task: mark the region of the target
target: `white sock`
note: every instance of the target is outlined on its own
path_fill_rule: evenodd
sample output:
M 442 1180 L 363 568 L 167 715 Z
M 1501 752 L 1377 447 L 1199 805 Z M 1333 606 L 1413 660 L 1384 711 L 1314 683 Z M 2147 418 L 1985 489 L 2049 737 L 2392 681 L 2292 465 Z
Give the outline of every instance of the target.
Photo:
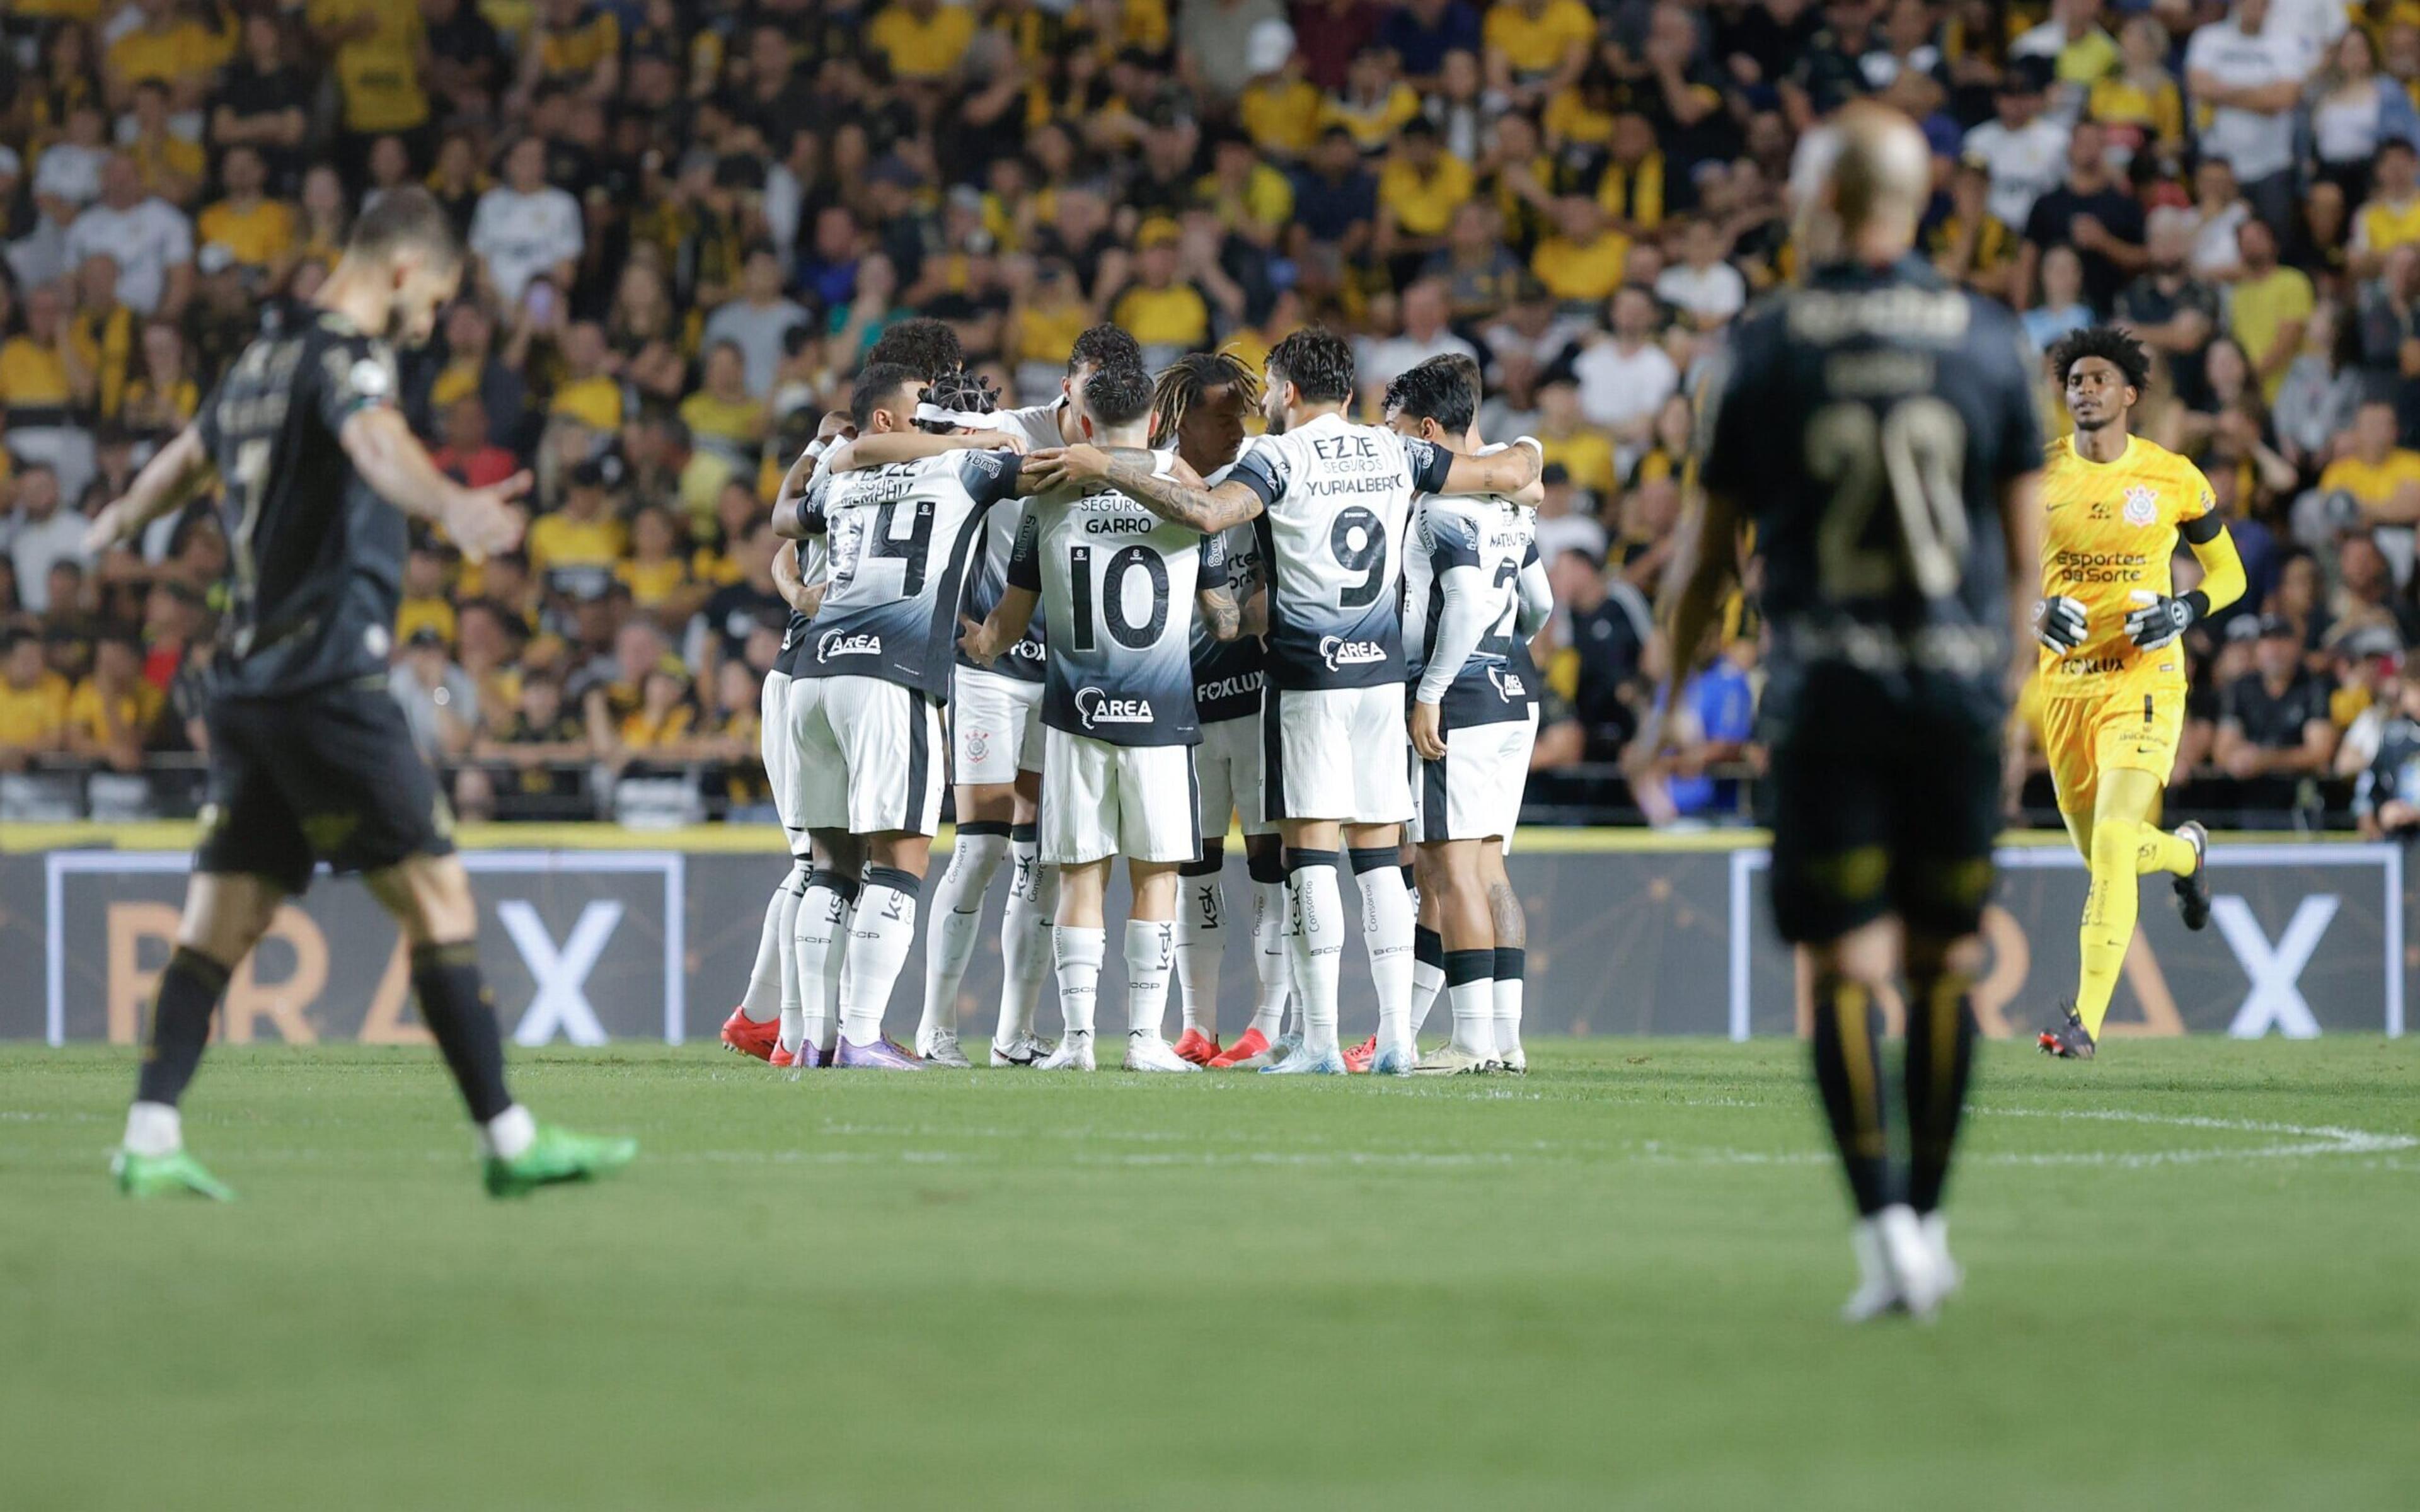
M 1502 1057 L 1520 1049 L 1527 953 L 1523 950 L 1499 949 L 1496 952 L 1494 993 L 1494 1038 L 1496 1055 Z
M 1050 972 L 1053 953 L 1051 918 L 1056 907 L 1056 869 L 1042 867 L 1032 825 L 1020 825 L 1012 830 L 1013 876 L 1001 925 L 1002 987 L 993 1042 L 1003 1049 L 1032 1031 L 1043 979 Z M 1051 895 L 1047 904 L 1042 898 L 1047 885 Z
M 817 873 L 800 901 L 793 924 L 793 943 L 798 964 L 802 1016 L 799 1043 L 811 1043 L 824 1051 L 831 1050 L 836 1030 L 838 984 L 845 961 L 850 902 L 827 874 Z
M 1126 972 L 1127 1018 L 1128 1031 L 1163 1039 L 1165 1005 L 1173 953 L 1173 922 L 1129 919 L 1125 929 L 1124 957 Z
M 1099 973 L 1106 954 L 1106 930 L 1061 925 L 1053 929 L 1052 940 L 1060 1000 L 1068 1034 L 1088 1034 L 1094 1033 Z
M 926 942 L 923 1005 L 917 1036 L 920 1045 L 943 1029 L 954 1034 L 958 1026 L 957 995 L 979 937 L 985 898 L 994 875 L 1010 846 L 1004 828 L 975 832 L 963 825 L 959 828 L 949 866 L 936 888 L 931 909 L 932 928 Z
M 1174 927 L 1175 973 L 1180 989 L 1184 1028 L 1217 1040 L 1218 999 L 1224 938 L 1224 899 L 1218 872 L 1180 878 L 1181 892 Z
M 800 1041 L 804 1023 L 800 980 L 795 942 L 797 915 L 811 872 L 811 863 L 800 857 L 785 886 L 778 912 L 781 992 L 779 1043 L 783 1049 L 795 1051 Z
M 535 1141 L 535 1126 L 533 1116 L 521 1105 L 515 1103 L 482 1126 L 478 1130 L 479 1144 L 483 1154 L 504 1160 L 516 1159 L 527 1150 Z
M 1442 971 L 1452 1017 L 1452 1047 L 1487 1060 L 1496 1056 L 1494 1030 L 1495 995 L 1491 975 L 1494 964 L 1493 949 L 1447 951 Z
M 1311 863 L 1290 867 L 1287 890 L 1294 929 L 1288 939 L 1294 984 L 1301 1012 L 1305 1049 L 1314 1052 L 1338 1050 L 1338 987 L 1345 927 L 1334 853 L 1297 853 L 1323 857 Z
M 1413 1034 L 1411 1018 L 1416 913 L 1393 850 L 1387 849 L 1380 865 L 1356 868 L 1362 903 L 1363 932 L 1379 1008 L 1378 1043 L 1381 1048 L 1411 1044 Z
M 1427 1018 L 1447 984 L 1442 963 L 1442 942 L 1435 931 L 1418 927 L 1415 937 L 1410 1023 L 1415 1037 L 1422 1031 Z
M 130 1106 L 122 1147 L 127 1153 L 146 1157 L 160 1157 L 174 1153 L 182 1148 L 180 1112 L 176 1106 L 167 1103 L 137 1101 Z
M 758 950 L 739 1007 L 746 1019 L 756 1024 L 778 1018 L 782 1007 L 783 990 L 782 914 L 785 900 L 793 893 L 795 874 L 785 874 L 768 900 L 761 930 Z
M 1258 995 L 1250 1026 L 1272 1042 L 1280 1035 L 1291 978 L 1287 931 L 1290 912 L 1283 881 L 1264 882 L 1253 882 L 1255 955 Z
M 839 978 L 841 1034 L 847 1042 L 868 1046 L 879 1040 L 890 997 L 911 948 L 917 920 L 919 880 L 909 873 L 889 867 L 870 867 L 849 924 L 847 956 Z

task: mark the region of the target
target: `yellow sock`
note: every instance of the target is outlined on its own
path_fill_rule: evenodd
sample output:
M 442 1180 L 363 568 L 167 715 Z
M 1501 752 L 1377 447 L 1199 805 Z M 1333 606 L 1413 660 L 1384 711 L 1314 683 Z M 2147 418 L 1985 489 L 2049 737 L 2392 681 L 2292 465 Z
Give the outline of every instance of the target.
M 2086 1032 L 2098 1040 L 2136 923 L 2138 909 L 2138 858 L 2145 846 L 2144 837 L 2158 833 L 2136 821 L 2104 817 L 2094 825 L 2090 855 L 2090 885 L 2079 932 L 2081 968 L 2075 1009 Z
M 2136 865 L 2138 873 L 2165 872 L 2180 876 L 2189 876 L 2198 864 L 2195 847 L 2180 835 L 2164 831 L 2147 824 L 2139 826 L 2140 836 Z

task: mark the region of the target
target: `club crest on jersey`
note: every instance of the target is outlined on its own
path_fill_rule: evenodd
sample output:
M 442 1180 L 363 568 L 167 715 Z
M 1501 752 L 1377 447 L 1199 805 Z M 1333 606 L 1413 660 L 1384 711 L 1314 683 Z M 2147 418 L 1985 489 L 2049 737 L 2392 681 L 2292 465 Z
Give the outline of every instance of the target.
M 1346 668 L 1382 664 L 1388 659 L 1384 647 L 1375 642 L 1345 640 L 1335 635 L 1322 638 L 1319 649 L 1322 659 L 1330 671 L 1339 671 Z
M 827 663 L 838 657 L 861 656 L 879 656 L 883 650 L 880 636 L 871 633 L 846 634 L 833 630 L 823 635 L 817 641 L 817 659 L 819 663 Z
M 1076 690 L 1075 703 L 1078 714 L 1088 731 L 1105 725 L 1136 724 L 1151 724 L 1156 717 L 1149 699 L 1114 697 L 1096 687 L 1086 687 Z
M 1501 699 L 1510 702 L 1527 698 L 1526 685 L 1517 673 L 1503 666 L 1489 666 L 1486 671 L 1486 676 Z
M 2149 526 L 2157 520 L 2157 495 L 2154 489 L 2145 485 L 2127 487 L 2124 494 L 2123 517 L 2128 523 L 2139 527 Z

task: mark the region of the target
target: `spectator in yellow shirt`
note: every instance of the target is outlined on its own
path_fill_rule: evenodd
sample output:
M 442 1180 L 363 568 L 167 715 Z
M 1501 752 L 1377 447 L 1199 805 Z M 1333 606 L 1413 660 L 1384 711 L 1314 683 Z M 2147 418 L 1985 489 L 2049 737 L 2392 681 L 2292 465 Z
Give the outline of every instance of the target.
M 1306 77 L 1292 28 L 1284 21 L 1269 20 L 1255 23 L 1249 39 L 1249 63 L 1252 75 L 1236 100 L 1236 121 L 1257 147 L 1282 162 L 1307 158 L 1319 139 L 1325 98 Z
M 561 347 L 565 369 L 549 407 L 551 414 L 571 417 L 594 431 L 611 433 L 618 430 L 624 418 L 624 390 L 611 371 L 612 353 L 602 328 L 594 321 L 573 321 L 564 331 Z
M 112 42 L 104 54 L 104 82 L 111 108 L 121 113 L 132 108 L 135 85 L 147 78 L 163 83 L 175 110 L 197 109 L 217 69 L 228 54 L 223 38 L 182 13 L 179 0 L 138 0 L 142 23 Z
M 678 411 L 698 447 L 721 454 L 735 470 L 752 470 L 769 422 L 765 402 L 747 393 L 743 353 L 735 342 L 719 342 L 706 352 L 703 388 L 683 401 Z
M 1384 154 L 1399 130 L 1420 112 L 1419 97 L 1399 76 L 1394 54 L 1382 46 L 1371 45 L 1358 50 L 1351 60 L 1343 91 L 1325 98 L 1319 119 L 1320 128 L 1342 127 L 1352 134 L 1358 148 L 1366 155 Z
M 430 103 L 420 71 L 427 42 L 425 24 L 416 0 L 309 0 L 303 14 L 321 43 L 334 52 L 334 67 L 343 100 L 341 151 L 357 182 L 372 140 L 380 133 L 416 134 L 429 123 Z
M 1185 276 L 1177 227 L 1163 219 L 1146 223 L 1138 233 L 1138 278 L 1112 301 L 1111 319 L 1143 346 L 1147 365 L 1162 366 L 1186 351 L 1202 349 L 1210 344 L 1211 306 L 1202 288 Z
M 705 597 L 705 592 L 691 579 L 690 563 L 681 551 L 680 532 L 672 512 L 660 505 L 651 504 L 638 510 L 631 522 L 631 557 L 615 564 L 615 578 L 629 589 L 633 605 L 672 628 L 684 622 Z
M 561 508 L 535 518 L 526 534 L 526 549 L 533 569 L 551 591 L 559 589 L 585 597 L 584 589 L 603 590 L 628 548 L 628 531 L 613 512 L 605 467 L 591 459 L 572 468 L 567 476 Z
M 897 0 L 876 15 L 867 27 L 865 39 L 873 50 L 885 55 L 894 79 L 930 85 L 944 80 L 956 69 L 974 38 L 975 23 L 971 7 L 944 5 L 938 0 Z
M 22 771 L 33 757 L 57 753 L 65 748 L 70 690 L 67 680 L 48 669 L 40 638 L 29 629 L 14 628 L 0 633 L 0 771 Z
M 1490 88 L 1507 95 L 1517 108 L 1535 108 L 1575 84 L 1585 69 L 1596 40 L 1597 27 L 1590 9 L 1579 0 L 1500 0 L 1486 11 L 1482 30 L 1483 58 Z
M 611 101 L 620 90 L 623 39 L 619 18 L 612 8 L 581 0 L 544 0 L 537 25 L 534 29 L 535 45 L 523 45 L 519 77 L 511 100 L 516 110 L 525 112 L 540 83 L 557 83 L 589 99 Z
M 1476 182 L 1469 165 L 1445 152 L 1435 127 L 1425 116 L 1415 116 L 1401 129 L 1397 151 L 1380 174 L 1377 188 L 1378 213 L 1373 249 L 1391 263 L 1396 287 L 1407 285 L 1431 255 L 1444 250 L 1454 212 L 1475 193 Z
M 1612 497 L 1617 483 L 1616 455 L 1610 440 L 1602 430 L 1588 425 L 1581 411 L 1577 385 L 1566 378 L 1542 386 L 1537 394 L 1539 419 L 1536 434 L 1544 462 L 1562 464 L 1571 484 L 1601 501 Z
M 2310 278 L 2298 270 L 2279 265 L 2276 235 L 2261 221 L 2250 218 L 2238 229 L 2237 239 L 2244 272 L 2226 293 L 2228 329 L 2250 362 L 2266 403 L 2273 405 L 2287 371 L 2301 349 L 2304 328 L 2316 304 Z
M 296 220 L 292 206 L 265 195 L 266 166 L 256 148 L 240 145 L 226 149 L 221 160 L 221 178 L 225 190 L 225 197 L 202 210 L 197 222 L 197 242 L 224 246 L 255 287 L 268 288 L 281 282 L 296 252 Z
M 133 90 L 135 134 L 120 147 L 135 165 L 142 190 L 188 211 L 199 192 L 207 168 L 207 158 L 200 145 L 172 132 L 170 119 L 170 93 L 165 82 L 156 79 L 144 79 L 136 83 Z
M 1606 212 L 1596 200 L 1585 195 L 1568 195 L 1556 203 L 1556 233 L 1541 241 L 1532 256 L 1532 272 L 1557 301 L 1592 305 L 1607 298 L 1621 282 L 1630 249 L 1630 239 L 1608 224 Z
M 2359 507 L 2362 520 L 2372 528 L 2400 583 L 2408 580 L 2412 570 L 2414 526 L 2420 524 L 2420 453 L 2398 445 L 2397 413 L 2391 402 L 2366 402 L 2356 413 L 2350 450 L 2325 468 L 2318 485 L 2322 495 L 2340 492 L 2350 497 Z
M 2386 254 L 2398 246 L 2420 242 L 2420 155 L 2409 142 L 2392 137 L 2380 145 L 2375 161 L 2376 187 L 2355 215 L 2350 248 L 2350 268 L 2356 277 L 2372 278 L 2382 270 Z
M 138 771 L 165 699 L 158 689 L 143 679 L 140 650 L 131 637 L 116 631 L 103 633 L 97 641 L 92 673 L 74 689 L 66 709 L 66 746 L 72 755 L 102 762 L 120 773 Z
M 1199 179 L 1195 187 L 1195 201 L 1217 216 L 1222 228 L 1265 250 L 1273 249 L 1295 210 L 1295 191 L 1284 174 L 1261 158 L 1249 137 L 1223 133 L 1214 140 L 1211 172 Z
M 425 628 L 435 631 L 449 647 L 456 641 L 458 627 L 458 614 L 449 593 L 444 556 L 433 546 L 422 544 L 413 546 L 407 556 L 394 637 L 396 645 L 408 644 L 415 633 Z

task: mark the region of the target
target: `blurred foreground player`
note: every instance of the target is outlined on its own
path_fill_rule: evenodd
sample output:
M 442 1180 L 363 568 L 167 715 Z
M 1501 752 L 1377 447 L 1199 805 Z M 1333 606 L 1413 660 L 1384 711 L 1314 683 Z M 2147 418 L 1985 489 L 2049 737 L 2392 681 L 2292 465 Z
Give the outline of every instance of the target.
M 2135 929 L 2141 874 L 2170 872 L 2188 928 L 2206 928 L 2212 901 L 2206 871 L 2207 833 L 2196 822 L 2164 833 L 2151 821 L 2175 762 L 2184 721 L 2187 673 L 2180 637 L 2187 628 L 2242 596 L 2246 572 L 2214 506 L 2211 486 L 2193 462 L 2130 433 L 2130 412 L 2149 379 L 2149 359 L 2138 340 L 2115 327 L 2090 327 L 2053 345 L 2048 358 L 2074 423 L 2074 433 L 2045 450 L 2040 600 L 2035 609 L 2044 743 L 2065 826 L 2091 872 L 2080 933 L 2080 976 L 2076 998 L 2038 1040 L 2042 1052 L 2063 1058 L 2090 1058 Z M 2170 565 L 2180 537 L 2205 572 L 2199 587 L 2176 595 Z
M 1774 634 L 1768 693 L 1773 906 L 1782 934 L 1812 956 L 1814 1072 L 1860 1217 L 1854 1234 L 1863 1279 L 1844 1313 L 1857 1321 L 1898 1307 L 1929 1318 L 1959 1283 L 1938 1210 L 1971 1069 L 1976 931 L 1993 884 L 2001 729 L 2019 677 L 2035 552 L 2033 488 L 2041 442 L 2031 394 L 2032 357 L 2005 308 L 1947 285 L 1909 252 L 1929 188 L 1925 140 L 1901 115 L 1876 105 L 1852 105 L 1807 144 L 1794 193 L 1809 278 L 1743 321 L 1704 408 L 1704 492 L 1683 530 L 1669 615 L 1675 686 L 1703 654 L 1722 594 L 1735 574 L 1741 528 L 1752 523 L 1763 555 L 1763 606 Z M 1908 991 L 1905 1102 L 1911 1139 L 1904 1167 L 1892 1159 L 1880 1051 L 1880 996 L 1903 968 Z
M 526 473 L 480 490 L 458 486 L 436 469 L 398 411 L 393 341 L 422 343 L 460 281 L 465 256 L 443 212 L 423 190 L 390 193 L 356 224 L 341 261 L 315 298 L 311 316 L 249 346 L 188 426 L 95 518 L 87 543 L 96 551 L 128 538 L 200 490 L 216 468 L 232 574 L 209 704 L 209 799 L 176 949 L 162 977 L 135 1099 L 114 1169 L 121 1190 L 135 1196 L 180 1190 L 221 1198 L 233 1196 L 183 1149 L 178 1103 L 198 1066 L 218 998 L 285 899 L 304 892 L 318 860 L 359 873 L 404 931 L 417 1002 L 479 1129 L 488 1191 L 501 1196 L 617 1169 L 636 1153 L 632 1140 L 587 1138 L 537 1124 L 506 1090 L 499 1030 L 475 962 L 476 907 L 432 773 L 417 756 L 385 680 L 411 517 L 436 523 L 473 560 L 516 545 L 524 520 L 510 501 L 529 486 Z

